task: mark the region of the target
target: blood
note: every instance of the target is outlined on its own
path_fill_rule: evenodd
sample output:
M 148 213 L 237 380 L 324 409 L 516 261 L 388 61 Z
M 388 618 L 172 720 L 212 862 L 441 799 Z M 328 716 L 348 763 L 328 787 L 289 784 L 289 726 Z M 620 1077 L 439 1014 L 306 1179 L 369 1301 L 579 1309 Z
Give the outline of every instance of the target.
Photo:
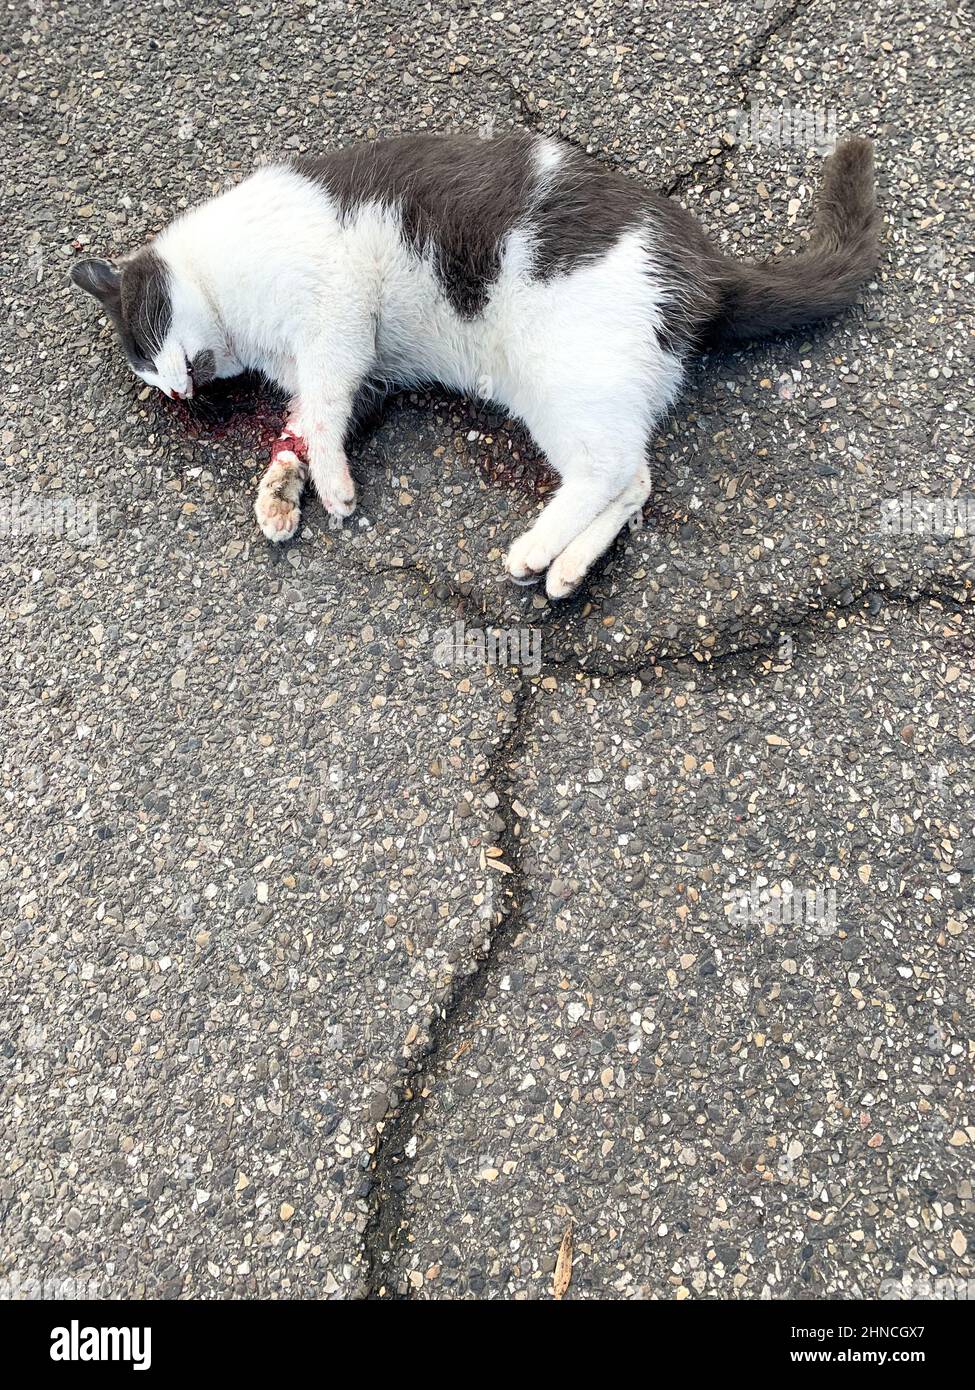
M 289 454 L 295 456 L 303 461 L 307 461 L 307 444 L 306 440 L 286 426 L 271 445 L 271 464 L 277 462 L 282 454 Z
M 208 385 L 205 392 L 189 401 L 169 401 L 159 395 L 160 408 L 167 408 L 182 425 L 190 437 L 213 443 L 232 441 L 239 444 L 242 449 L 250 448 L 271 451 L 275 440 L 281 436 L 287 407 L 284 397 L 275 391 L 259 378 L 244 376 Z
M 158 406 L 177 419 L 192 438 L 213 443 L 232 442 L 241 453 L 252 451 L 269 456 L 272 463 L 284 452 L 291 452 L 306 461 L 308 443 L 286 426 L 287 399 L 258 376 L 246 376 L 210 383 L 203 392 L 188 402 L 167 400 L 161 393 L 154 393 Z M 465 452 L 467 458 L 489 483 L 537 499 L 547 497 L 559 480 L 536 449 L 526 431 L 513 419 L 493 415 L 451 397 L 430 392 L 425 402 L 449 418 L 460 410 L 464 416 L 456 431 L 465 434 L 473 425 L 482 437 Z M 361 442 L 381 424 L 383 412 L 378 408 L 357 422 L 355 437 Z

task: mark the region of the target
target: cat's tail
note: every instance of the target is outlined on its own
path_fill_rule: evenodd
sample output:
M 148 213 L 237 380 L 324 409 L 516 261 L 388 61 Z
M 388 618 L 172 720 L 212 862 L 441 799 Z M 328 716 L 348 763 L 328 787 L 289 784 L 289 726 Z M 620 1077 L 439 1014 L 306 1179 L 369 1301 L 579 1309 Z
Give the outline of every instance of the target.
M 720 304 L 706 331 L 706 347 L 721 347 L 792 330 L 836 314 L 855 302 L 857 292 L 877 266 L 879 216 L 876 210 L 872 143 L 856 137 L 841 144 L 827 161 L 823 183 L 818 197 L 814 231 L 808 246 L 800 254 L 761 264 L 721 259 L 715 280 Z

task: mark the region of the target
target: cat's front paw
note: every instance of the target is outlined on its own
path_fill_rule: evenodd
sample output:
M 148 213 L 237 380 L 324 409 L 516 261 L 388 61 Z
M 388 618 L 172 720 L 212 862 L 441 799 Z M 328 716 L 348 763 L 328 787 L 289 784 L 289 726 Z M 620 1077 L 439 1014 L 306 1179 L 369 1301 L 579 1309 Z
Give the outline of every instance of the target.
M 255 513 L 258 524 L 264 536 L 272 542 L 280 543 L 291 539 L 297 530 L 300 520 L 300 508 L 297 504 L 271 494 L 263 495 L 259 494 L 255 503 Z
M 357 503 L 356 488 L 347 465 L 344 461 L 338 465 L 334 463 L 324 469 L 313 469 L 313 476 L 318 494 L 326 511 L 330 514 L 342 518 L 348 517 L 354 513 Z
M 300 470 L 286 463 L 274 462 L 261 481 L 255 503 L 255 515 L 259 526 L 266 539 L 276 543 L 281 543 L 291 539 L 297 530 L 300 520 L 300 501 L 303 479 Z
M 342 518 L 350 517 L 356 509 L 357 499 L 354 484 L 351 489 L 344 495 L 330 493 L 322 496 L 322 502 L 325 509 L 329 514 Z

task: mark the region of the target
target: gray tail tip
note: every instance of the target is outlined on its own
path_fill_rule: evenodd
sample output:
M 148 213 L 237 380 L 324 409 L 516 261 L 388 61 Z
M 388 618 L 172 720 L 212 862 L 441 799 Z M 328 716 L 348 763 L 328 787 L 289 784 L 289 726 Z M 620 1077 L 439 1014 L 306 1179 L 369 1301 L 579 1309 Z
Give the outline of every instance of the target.
M 874 142 L 866 137 L 850 137 L 838 144 L 829 159 L 827 167 L 829 177 L 834 180 L 839 178 L 862 179 L 872 179 L 874 170 Z

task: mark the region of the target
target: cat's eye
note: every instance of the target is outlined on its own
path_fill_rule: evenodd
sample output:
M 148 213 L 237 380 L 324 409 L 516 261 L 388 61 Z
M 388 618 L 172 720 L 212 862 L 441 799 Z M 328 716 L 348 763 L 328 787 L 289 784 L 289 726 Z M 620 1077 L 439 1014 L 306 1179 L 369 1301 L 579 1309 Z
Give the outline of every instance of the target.
M 153 360 L 145 350 L 137 338 L 133 335 L 131 339 L 131 360 L 134 367 L 139 371 L 153 370 L 154 365 Z

